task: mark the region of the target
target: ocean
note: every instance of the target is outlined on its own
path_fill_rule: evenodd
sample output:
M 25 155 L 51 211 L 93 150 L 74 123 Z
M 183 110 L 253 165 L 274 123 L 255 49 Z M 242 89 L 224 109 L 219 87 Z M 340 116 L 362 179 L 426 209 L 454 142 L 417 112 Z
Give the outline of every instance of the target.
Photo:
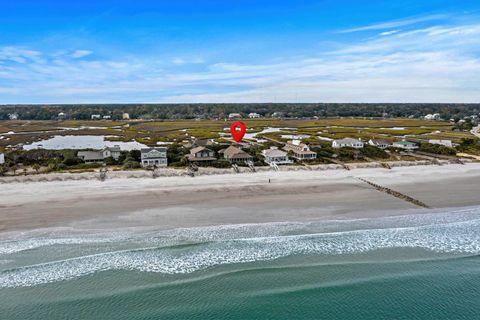
M 234 225 L 168 230 L 82 231 L 64 228 L 7 234 L 0 237 L 0 319 L 305 319 L 480 319 L 480 207 L 447 209 L 442 212 L 409 214 L 389 217 L 349 220 Z

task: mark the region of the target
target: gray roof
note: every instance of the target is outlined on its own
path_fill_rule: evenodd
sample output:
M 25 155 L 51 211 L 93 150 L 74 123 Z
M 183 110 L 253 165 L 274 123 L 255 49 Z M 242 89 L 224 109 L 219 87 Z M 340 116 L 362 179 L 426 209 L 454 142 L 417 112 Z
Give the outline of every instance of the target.
M 104 160 L 103 155 L 101 152 L 97 151 L 80 151 L 77 153 L 77 157 L 87 161 L 98 160 Z
M 121 150 L 120 146 L 116 145 L 112 147 L 108 147 L 104 148 L 104 150 L 108 150 L 112 152 L 120 152 Z
M 225 158 L 230 159 L 248 159 L 253 158 L 253 157 L 244 151 L 238 148 L 233 146 L 229 146 L 227 149 L 225 149 L 223 153 Z
M 287 152 L 280 150 L 276 148 L 274 149 L 268 149 L 263 151 L 264 155 L 267 157 L 283 157 L 287 155 Z
M 166 152 L 167 148 L 165 147 L 159 147 L 155 148 L 143 148 L 140 150 L 142 154 L 151 152 L 153 150 L 160 152 Z
M 159 153 L 166 153 L 167 148 L 163 147 L 159 147 L 157 148 L 145 148 L 141 149 L 141 159 L 150 159 L 161 158 L 165 158 L 165 156 L 160 156 Z
M 392 144 L 388 141 L 383 139 L 370 139 L 370 142 L 371 140 L 373 144 L 378 145 L 388 145 Z
M 345 139 L 334 140 L 338 143 L 343 144 L 355 144 L 361 142 L 359 143 L 364 143 L 361 141 L 356 139 L 350 138 L 343 138 Z

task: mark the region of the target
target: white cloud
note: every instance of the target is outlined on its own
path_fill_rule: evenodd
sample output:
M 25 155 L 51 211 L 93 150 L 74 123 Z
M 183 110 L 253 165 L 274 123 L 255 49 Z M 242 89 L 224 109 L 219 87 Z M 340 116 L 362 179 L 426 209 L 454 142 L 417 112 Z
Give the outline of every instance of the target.
M 395 32 L 346 45 L 340 50 L 320 53 L 301 59 L 275 57 L 275 63 L 250 63 L 220 62 L 212 64 L 202 71 L 165 71 L 163 62 L 152 57 L 134 58 L 127 60 L 72 60 L 65 56 L 52 56 L 32 50 L 27 53 L 23 51 L 0 48 L 0 60 L 13 61 L 11 57 L 24 58 L 24 64 L 0 65 L 0 86 L 2 95 L 0 103 L 15 102 L 26 97 L 32 100 L 23 102 L 180 102 L 266 102 L 274 101 L 297 102 L 480 102 L 480 24 L 452 26 L 437 26 L 406 31 L 394 30 Z M 183 64 L 190 60 L 178 59 L 177 63 Z
M 400 32 L 400 30 L 392 30 L 390 31 L 386 31 L 379 34 L 381 36 L 387 36 Z
M 432 15 L 420 17 L 413 17 L 404 19 L 385 22 L 359 27 L 342 30 L 341 29 L 340 33 L 348 33 L 365 31 L 380 30 L 395 28 L 412 25 L 424 22 L 436 21 L 448 18 L 448 15 L 436 14 L 438 15 Z
M 176 57 L 172 59 L 172 63 L 175 64 L 179 65 L 188 64 L 201 64 L 206 62 L 201 58 L 190 58 L 188 59 L 184 58 Z
M 93 51 L 87 50 L 76 50 L 70 55 L 72 58 L 76 58 L 76 59 L 85 57 L 90 55 L 93 54 Z

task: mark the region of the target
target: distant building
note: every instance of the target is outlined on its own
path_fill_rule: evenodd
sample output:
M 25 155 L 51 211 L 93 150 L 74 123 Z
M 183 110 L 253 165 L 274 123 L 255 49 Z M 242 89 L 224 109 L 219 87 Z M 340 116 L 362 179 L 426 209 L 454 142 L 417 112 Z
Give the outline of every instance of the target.
M 392 145 L 391 144 L 391 143 L 383 139 L 370 139 L 368 143 L 368 144 L 376 147 L 381 149 L 385 149 Z
M 0 164 L 4 164 L 5 162 L 5 155 L 2 153 L 0 153 Z
M 238 118 L 242 118 L 242 115 L 238 113 L 230 113 L 228 117 L 230 119 Z
M 274 118 L 280 118 L 284 117 L 284 113 L 282 112 L 275 112 L 271 115 L 273 119 Z
M 77 153 L 77 157 L 81 159 L 85 162 L 87 163 L 98 162 L 102 162 L 106 159 L 110 157 L 117 161 L 120 157 L 121 153 L 121 151 L 120 147 L 116 145 L 117 146 L 111 147 L 107 147 L 101 150 L 87 151 L 80 151 Z
M 97 120 L 101 119 L 101 115 L 99 114 L 92 114 L 91 116 L 91 120 Z
M 18 120 L 18 118 L 19 118 L 17 113 L 10 113 L 12 114 L 8 114 L 9 119 L 12 120 Z
M 293 161 L 288 158 L 287 152 L 280 150 L 276 147 L 270 147 L 272 148 L 268 149 L 262 151 L 262 155 L 264 156 L 264 161 L 268 164 L 278 164 L 276 165 L 289 164 L 293 162 Z
M 222 154 L 223 154 L 224 158 L 232 163 L 243 163 L 247 161 L 252 161 L 254 157 L 250 155 L 244 151 L 238 148 L 233 146 L 229 146 L 229 147 L 218 152 Z
M 261 118 L 261 115 L 257 113 L 249 113 L 248 116 L 250 118 Z
M 345 139 L 333 140 L 332 143 L 332 147 L 335 148 L 349 147 L 353 148 L 360 149 L 364 147 L 364 143 L 360 140 L 349 138 L 343 138 Z
M 316 152 L 311 151 L 308 145 L 307 145 L 299 140 L 292 140 L 287 142 L 283 149 L 284 150 L 288 152 L 291 151 L 293 152 L 293 158 L 300 160 L 316 159 L 317 155 Z
M 125 120 L 129 120 L 130 118 L 129 113 L 123 113 L 122 115 L 122 119 Z
M 62 120 L 66 118 L 66 114 L 64 112 L 60 112 L 59 114 L 58 112 L 57 118 L 60 120 Z
M 393 147 L 402 149 L 410 151 L 412 151 L 416 149 L 418 149 L 418 145 L 415 143 L 409 141 L 403 140 L 401 141 L 397 141 L 393 143 Z
M 423 118 L 426 120 L 440 120 L 441 118 L 440 119 L 440 114 L 438 113 L 434 113 L 436 114 L 428 114 Z
M 191 140 L 184 144 L 184 146 L 188 149 L 189 149 L 202 146 L 204 147 L 211 146 L 216 144 L 214 140 L 212 139 L 193 139 L 195 140 Z
M 106 115 L 102 117 L 104 118 L 102 119 L 106 120 L 110 120 L 111 119 L 111 115 Z
M 167 149 L 164 147 L 159 147 L 157 148 L 147 148 L 141 149 L 141 163 L 142 167 L 161 166 L 167 166 Z
M 206 163 L 211 162 L 217 160 L 215 156 L 215 152 L 205 147 L 200 146 L 194 148 L 190 150 L 190 154 L 186 158 L 191 162 L 197 162 Z
M 438 140 L 432 139 L 428 141 L 430 144 L 441 145 L 448 147 L 453 147 L 453 144 L 451 140 Z

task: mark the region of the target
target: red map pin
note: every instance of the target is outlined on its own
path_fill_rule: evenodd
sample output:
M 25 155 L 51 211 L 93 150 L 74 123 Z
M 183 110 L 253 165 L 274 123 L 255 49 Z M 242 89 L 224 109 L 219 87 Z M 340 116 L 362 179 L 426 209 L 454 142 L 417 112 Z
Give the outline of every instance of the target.
M 246 132 L 246 125 L 242 122 L 233 122 L 230 127 L 230 131 L 234 140 L 238 143 L 242 140 Z

